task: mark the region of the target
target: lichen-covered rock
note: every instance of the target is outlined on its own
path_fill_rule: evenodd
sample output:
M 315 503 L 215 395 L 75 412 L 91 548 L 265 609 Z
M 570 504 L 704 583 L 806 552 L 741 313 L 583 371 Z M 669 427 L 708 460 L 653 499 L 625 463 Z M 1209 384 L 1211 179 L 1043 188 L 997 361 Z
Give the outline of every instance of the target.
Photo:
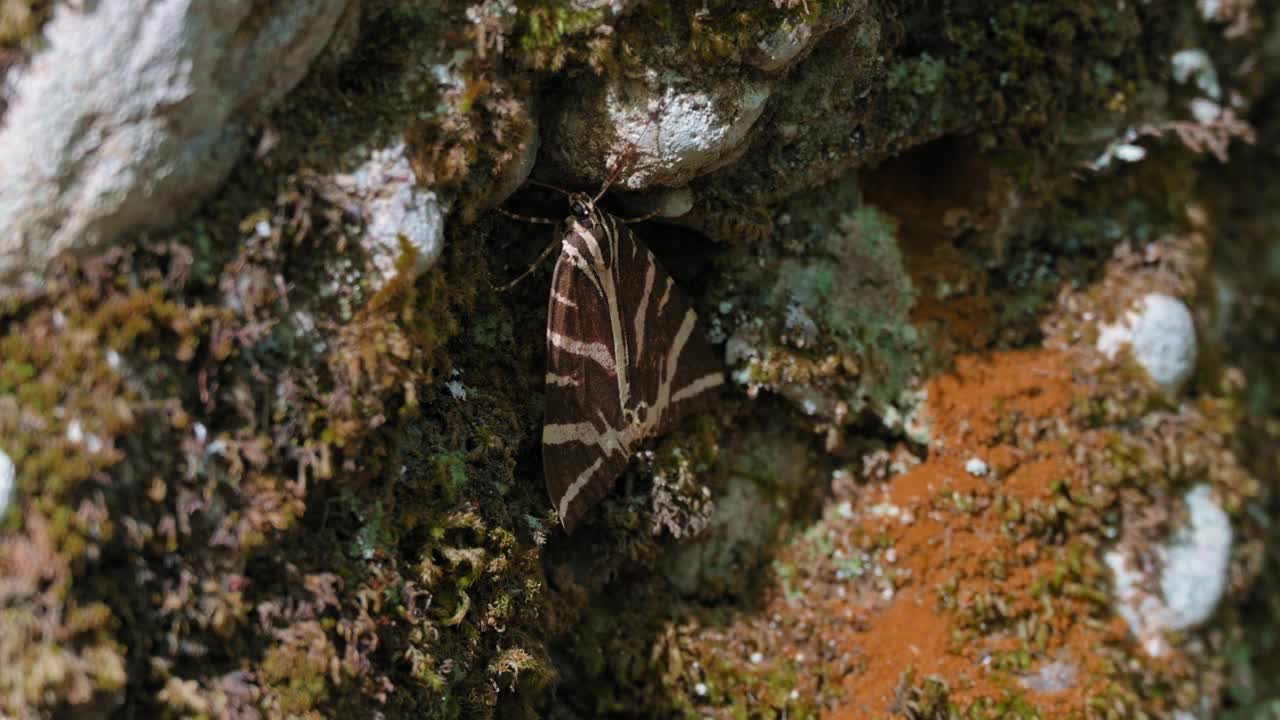
M 186 0 L 156 4 L 139 0 L 76 7 L 62 4 L 44 29 L 44 48 L 8 82 L 11 98 L 0 133 L 0 257 L 0 293 L 20 287 L 38 287 L 49 263 L 61 252 L 95 247 L 138 229 L 172 223 L 191 210 L 223 181 L 239 158 L 251 116 L 270 110 L 303 76 L 313 58 L 324 48 L 348 0 L 310 0 L 263 9 L 248 1 Z
M 646 81 L 602 82 L 586 80 L 566 102 L 549 125 L 546 146 L 549 161 L 557 164 L 569 184 L 584 187 L 599 187 L 625 152 L 630 158 L 616 183 L 621 189 L 638 190 L 654 186 L 676 187 L 728 163 L 743 146 L 753 125 L 762 113 L 771 90 L 769 83 L 748 77 L 692 78 L 663 75 L 659 85 Z
M 1195 366 L 1197 341 L 1194 322 L 1185 303 L 1164 293 L 1152 293 L 1141 298 L 1140 307 L 1129 311 L 1115 324 L 1101 326 L 1097 342 L 1098 350 L 1113 360 L 1122 348 L 1128 346 L 1134 358 L 1161 388 L 1172 395 L 1177 393 L 1191 376 Z
M 7 454 L 0 450 L 0 520 L 4 517 L 8 510 L 13 499 L 16 486 L 16 467 Z
M 1275 468 L 1275 279 L 1265 274 L 1278 206 L 1264 181 L 1238 193 L 1239 178 L 1275 175 L 1266 151 L 1242 149 L 1256 121 L 1263 149 L 1276 146 L 1276 47 L 1257 42 L 1270 19 L 1252 3 L 958 2 L 610 2 L 368 0 L 342 8 L 329 50 L 276 110 L 251 118 L 258 142 L 207 206 L 173 226 L 53 264 L 42 289 L 0 303 L 0 448 L 13 461 L 15 490 L 0 527 L 0 715 L 542 717 L 1164 717 L 1266 704 L 1268 638 L 1279 613 L 1266 547 L 1276 503 L 1260 484 Z M 656 210 L 676 222 L 634 227 L 705 318 L 736 379 L 711 411 L 647 445 L 571 538 L 559 530 L 539 477 L 548 276 L 536 272 L 510 292 L 492 292 L 546 245 L 547 233 L 490 210 L 556 217 L 543 190 L 517 191 L 526 177 L 595 189 L 630 140 L 641 145 L 636 168 L 604 202 L 621 217 Z M 1156 292 L 1178 299 L 1198 324 L 1196 382 L 1171 397 L 1141 364 L 1136 340 L 1108 361 L 1097 339 Z M 1105 551 L 1130 550 L 1150 592 L 1182 618 L 1155 662 L 1126 628 Z M 232 7 L 235 38 L 212 26 L 213 47 L 273 36 L 273 19 L 318 9 Z M 37 2 L 16 41 L 0 26 L 0 68 L 26 63 L 49 9 Z M 1211 549 L 1213 581 L 1157 569 Z M 167 166 L 138 165 L 164 210 Z M 115 17 L 114 8 L 52 4 L 56 11 Z M 1233 253 L 1247 258 L 1230 273 L 1214 266 Z M 144 89 L 148 66 L 119 76 Z
M 361 220 L 364 226 L 364 248 L 382 280 L 373 289 L 379 289 L 399 273 L 398 262 L 408 252 L 414 260 L 408 272 L 414 278 L 433 265 L 442 252 L 444 239 L 444 209 L 435 193 L 419 187 L 403 142 L 392 146 L 373 150 L 366 161 L 349 172 L 335 175 L 331 181 L 338 191 L 347 194 L 345 198 L 327 198 Z
M 1118 548 L 1106 554 L 1105 559 L 1113 574 L 1118 612 L 1124 619 L 1147 653 L 1154 657 L 1165 655 L 1169 650 L 1165 633 L 1193 628 L 1205 622 L 1212 616 L 1228 586 L 1233 534 L 1230 517 L 1212 497 L 1212 489 L 1206 485 L 1197 485 L 1183 496 L 1188 516 L 1186 524 L 1176 530 L 1164 545 L 1154 548 L 1155 561 L 1159 569 L 1158 582 L 1149 572 L 1139 568 L 1133 549 Z M 1159 594 L 1153 594 L 1144 588 L 1159 587 Z

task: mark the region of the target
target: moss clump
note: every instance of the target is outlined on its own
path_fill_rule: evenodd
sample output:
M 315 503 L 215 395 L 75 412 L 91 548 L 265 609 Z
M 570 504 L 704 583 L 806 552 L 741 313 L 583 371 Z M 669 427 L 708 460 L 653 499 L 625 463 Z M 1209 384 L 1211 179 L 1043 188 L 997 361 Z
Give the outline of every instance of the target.
M 54 4 L 51 0 L 1 0 L 0 5 L 0 51 L 12 49 L 29 49 L 38 37 L 39 31 L 51 14 Z M 5 62 L 0 59 L 0 71 L 5 69 Z

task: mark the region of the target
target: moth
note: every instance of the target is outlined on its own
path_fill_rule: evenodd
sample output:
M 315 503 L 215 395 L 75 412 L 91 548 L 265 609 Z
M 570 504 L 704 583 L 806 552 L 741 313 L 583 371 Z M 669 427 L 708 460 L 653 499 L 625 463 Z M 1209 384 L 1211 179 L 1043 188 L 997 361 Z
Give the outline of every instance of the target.
M 550 497 L 567 532 L 573 532 L 591 507 L 605 497 L 643 439 L 670 432 L 682 418 L 711 408 L 716 389 L 725 383 L 724 373 L 691 302 L 627 223 L 596 205 L 604 190 L 593 196 L 533 182 L 568 195 L 569 213 L 557 226 L 555 239 L 542 256 L 559 247 L 548 300 L 546 398 L 542 445 L 545 480 Z

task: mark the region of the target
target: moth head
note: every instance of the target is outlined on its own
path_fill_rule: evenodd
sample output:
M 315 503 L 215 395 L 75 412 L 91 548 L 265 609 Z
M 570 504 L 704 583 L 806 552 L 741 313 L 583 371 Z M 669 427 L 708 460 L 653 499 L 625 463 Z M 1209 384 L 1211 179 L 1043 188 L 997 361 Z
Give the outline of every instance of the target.
M 584 193 L 576 192 L 569 194 L 570 219 L 590 229 L 593 223 L 591 219 L 594 209 L 594 205 L 590 196 Z

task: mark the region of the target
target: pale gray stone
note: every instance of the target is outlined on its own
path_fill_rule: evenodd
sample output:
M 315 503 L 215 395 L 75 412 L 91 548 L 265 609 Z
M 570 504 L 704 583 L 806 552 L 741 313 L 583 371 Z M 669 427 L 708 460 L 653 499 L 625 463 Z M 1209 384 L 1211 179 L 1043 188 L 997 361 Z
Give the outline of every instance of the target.
M 614 186 L 621 190 L 639 190 L 657 186 L 676 187 L 732 161 L 743 147 L 771 92 L 766 82 L 742 78 L 702 84 L 679 76 L 669 76 L 654 84 L 625 80 L 614 83 L 596 83 L 571 97 L 551 124 L 546 147 L 548 156 L 570 183 L 585 187 L 599 185 L 620 156 L 634 144 L 634 154 Z
M 1182 301 L 1162 293 L 1151 293 L 1143 297 L 1138 307 L 1130 311 L 1116 323 L 1101 326 L 1096 348 L 1109 358 L 1114 359 L 1122 347 L 1128 346 L 1137 361 L 1166 393 L 1176 394 L 1191 376 L 1195 366 L 1197 347 L 1195 326 L 1190 312 Z
M 1117 613 L 1124 619 L 1149 656 L 1160 657 L 1169 651 L 1166 632 L 1192 629 L 1202 624 L 1212 616 L 1226 590 L 1233 543 L 1233 533 L 1229 516 L 1216 502 L 1208 485 L 1201 484 L 1191 489 L 1183 498 L 1188 510 L 1188 523 L 1173 534 L 1167 542 L 1150 552 L 1162 568 L 1158 578 L 1150 576 L 1138 564 L 1139 548 L 1117 547 L 1103 556 L 1112 573 Z M 1148 591 L 1159 586 L 1159 594 Z
M 0 140 L 0 294 L 19 286 L 38 287 L 49 263 L 60 252 L 98 247 L 134 230 L 173 223 L 216 189 L 239 157 L 246 135 L 240 122 L 273 106 L 302 78 L 312 60 L 323 49 L 350 0 L 303 0 L 265 5 L 247 0 L 112 0 L 76 8 L 62 3 L 45 29 L 45 47 L 10 82 L 10 101 Z
M 16 480 L 16 467 L 10 458 L 4 451 L 0 450 L 0 519 L 4 516 L 13 500 L 15 494 Z
M 416 253 L 414 276 L 420 275 L 433 265 L 443 251 L 444 213 L 435 192 L 419 187 L 404 144 L 400 142 L 368 153 L 368 158 L 351 172 L 335 176 L 334 183 L 347 197 L 343 199 L 343 205 L 359 214 L 364 223 L 363 245 L 380 277 L 375 286 L 380 287 L 395 276 L 397 262 L 406 249 L 402 242 Z

